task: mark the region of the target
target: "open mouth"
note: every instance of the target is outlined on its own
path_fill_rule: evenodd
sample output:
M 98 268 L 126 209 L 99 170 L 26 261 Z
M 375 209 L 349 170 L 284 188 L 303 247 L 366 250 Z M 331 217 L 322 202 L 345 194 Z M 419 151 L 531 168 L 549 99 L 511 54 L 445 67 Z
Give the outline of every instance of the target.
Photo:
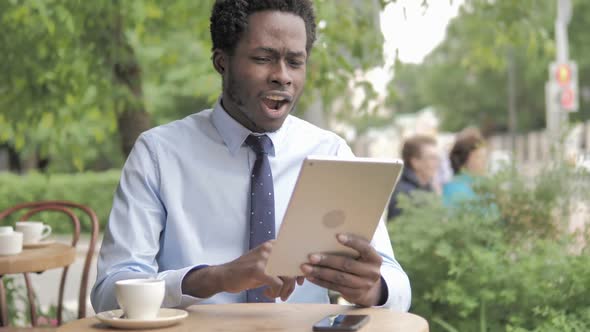
M 289 102 L 287 98 L 280 96 L 273 95 L 269 95 L 262 99 L 263 103 L 265 104 L 267 108 L 274 111 L 278 111 L 280 109 L 286 104 Z

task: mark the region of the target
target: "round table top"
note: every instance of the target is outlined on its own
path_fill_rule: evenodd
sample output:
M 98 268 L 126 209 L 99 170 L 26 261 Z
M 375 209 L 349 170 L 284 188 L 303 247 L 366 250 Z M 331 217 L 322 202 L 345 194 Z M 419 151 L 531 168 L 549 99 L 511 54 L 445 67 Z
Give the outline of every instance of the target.
M 326 304 L 284 304 L 263 303 L 259 304 L 232 304 L 196 305 L 188 308 L 189 314 L 188 318 L 171 327 L 149 330 L 154 332 L 215 331 L 303 331 L 308 332 L 312 330 L 312 325 L 327 315 L 340 313 L 355 314 L 366 314 L 370 316 L 369 322 L 359 330 L 365 332 L 376 331 L 403 332 L 428 332 L 429 328 L 426 320 L 414 314 L 397 312 L 386 309 L 374 308 L 359 308 L 352 306 L 346 306 Z M 112 331 L 121 331 L 100 323 L 98 319 L 91 317 L 67 323 L 59 328 L 57 332 Z
M 27 272 L 41 272 L 50 269 L 67 266 L 74 262 L 76 254 L 75 249 L 69 245 L 61 243 L 53 243 L 43 247 L 37 248 L 25 249 L 20 253 L 16 255 L 0 256 L 0 275 L 13 274 Z

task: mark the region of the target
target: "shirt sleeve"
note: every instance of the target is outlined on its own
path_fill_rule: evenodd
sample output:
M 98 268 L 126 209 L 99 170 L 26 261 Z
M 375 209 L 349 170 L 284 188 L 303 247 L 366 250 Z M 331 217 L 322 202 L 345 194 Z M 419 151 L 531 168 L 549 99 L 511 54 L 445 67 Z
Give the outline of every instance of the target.
M 385 303 L 379 307 L 389 308 L 398 311 L 408 311 L 411 303 L 411 289 L 409 279 L 407 275 L 395 258 L 392 246 L 384 217 L 380 221 L 371 243 L 383 260 L 381 268 L 381 274 L 384 281 L 384 285 L 387 289 L 387 299 Z M 352 157 L 355 155 L 343 139 L 338 147 L 336 155 L 343 157 Z
M 408 311 L 411 303 L 411 289 L 409 279 L 407 275 L 395 258 L 388 232 L 383 218 L 382 218 L 373 237 L 372 244 L 381 256 L 383 260 L 381 268 L 381 274 L 388 292 L 386 301 L 381 307 L 389 308 L 398 311 Z
M 200 265 L 190 266 L 177 270 L 159 271 L 158 263 L 156 259 L 160 246 L 160 236 L 165 226 L 166 218 L 166 209 L 160 197 L 160 179 L 158 162 L 154 146 L 146 132 L 139 137 L 124 166 L 119 184 L 116 192 L 97 263 L 97 279 L 91 293 L 91 302 L 96 312 L 111 310 L 118 307 L 115 294 L 115 282 L 122 279 L 153 278 L 165 280 L 166 289 L 163 307 L 185 307 L 204 300 L 181 294 L 182 279 L 186 274 Z

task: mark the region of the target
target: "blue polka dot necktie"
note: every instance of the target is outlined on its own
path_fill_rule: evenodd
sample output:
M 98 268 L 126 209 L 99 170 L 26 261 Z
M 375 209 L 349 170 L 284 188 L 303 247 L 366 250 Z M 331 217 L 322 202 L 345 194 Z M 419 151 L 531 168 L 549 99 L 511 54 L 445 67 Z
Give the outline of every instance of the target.
M 274 193 L 273 180 L 268 154 L 274 152 L 273 144 L 270 138 L 266 135 L 256 136 L 251 135 L 246 139 L 246 143 L 256 154 L 256 160 L 252 169 L 250 197 L 251 204 L 250 211 L 250 227 L 249 248 L 252 249 L 267 241 L 275 238 L 275 226 Z M 274 302 L 274 299 L 269 299 L 264 296 L 263 292 L 266 287 L 264 286 L 254 289 L 246 290 L 247 302 Z

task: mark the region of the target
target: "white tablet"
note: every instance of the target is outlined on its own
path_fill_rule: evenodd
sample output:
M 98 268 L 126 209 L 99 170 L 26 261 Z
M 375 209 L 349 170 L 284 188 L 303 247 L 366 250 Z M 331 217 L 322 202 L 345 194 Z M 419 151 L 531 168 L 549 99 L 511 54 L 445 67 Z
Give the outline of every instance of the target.
M 349 158 L 309 156 L 304 161 L 301 169 L 274 246 L 265 270 L 267 274 L 277 276 L 295 276 L 302 275 L 300 265 L 308 261 L 308 254 L 321 252 L 358 256 L 356 251 L 340 244 L 335 237 L 339 233 L 353 233 L 371 240 L 374 234 L 403 168 L 403 162 L 399 160 L 367 158 Z

